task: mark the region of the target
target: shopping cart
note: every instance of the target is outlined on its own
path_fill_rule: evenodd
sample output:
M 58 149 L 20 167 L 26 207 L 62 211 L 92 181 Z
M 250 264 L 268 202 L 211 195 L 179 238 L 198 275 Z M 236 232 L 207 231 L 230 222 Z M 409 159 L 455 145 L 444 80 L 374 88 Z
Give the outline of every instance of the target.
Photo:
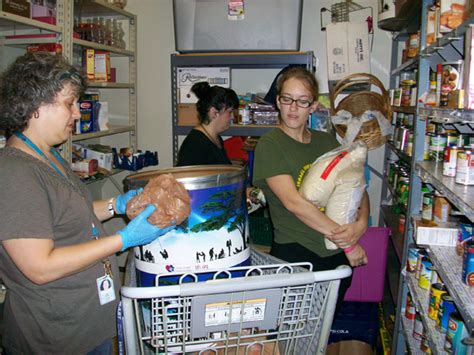
M 351 269 L 347 266 L 341 266 L 334 270 L 313 272 L 310 263 L 288 264 L 269 255 L 251 250 L 251 266 L 232 268 L 216 272 L 213 280 L 198 283 L 195 275 L 182 276 L 181 281 L 192 279 L 192 281 L 169 286 L 149 287 L 137 287 L 133 260 L 129 263 L 126 284 L 121 290 L 123 311 L 123 331 L 127 354 L 324 354 L 335 309 L 340 279 L 351 276 Z

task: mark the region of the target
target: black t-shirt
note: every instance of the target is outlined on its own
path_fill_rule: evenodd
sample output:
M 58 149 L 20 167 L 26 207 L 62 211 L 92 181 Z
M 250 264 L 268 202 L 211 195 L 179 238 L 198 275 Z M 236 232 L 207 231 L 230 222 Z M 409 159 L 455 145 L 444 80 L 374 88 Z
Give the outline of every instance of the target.
M 224 148 L 218 148 L 203 132 L 193 129 L 184 140 L 179 151 L 177 166 L 203 165 L 222 164 L 232 164 L 228 157 Z M 219 137 L 222 147 L 223 147 L 223 141 L 221 137 Z

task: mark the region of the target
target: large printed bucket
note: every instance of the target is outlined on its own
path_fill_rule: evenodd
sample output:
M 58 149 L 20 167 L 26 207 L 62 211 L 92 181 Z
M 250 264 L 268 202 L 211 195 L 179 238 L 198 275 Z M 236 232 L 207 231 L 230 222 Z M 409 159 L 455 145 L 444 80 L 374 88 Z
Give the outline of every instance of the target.
M 136 189 L 145 186 L 150 179 L 161 174 L 170 173 L 180 182 L 184 185 L 190 196 L 191 212 L 187 220 L 173 230 L 147 245 L 139 246 L 134 249 L 136 268 L 138 272 L 140 286 L 153 286 L 157 275 L 168 284 L 177 282 L 177 277 L 166 278 L 166 274 L 196 274 L 201 282 L 213 276 L 213 271 L 248 264 L 250 257 L 248 224 L 245 193 L 246 181 L 246 173 L 244 169 L 228 165 L 210 165 L 203 166 L 181 167 L 151 171 L 130 175 L 125 180 L 125 186 L 129 189 Z

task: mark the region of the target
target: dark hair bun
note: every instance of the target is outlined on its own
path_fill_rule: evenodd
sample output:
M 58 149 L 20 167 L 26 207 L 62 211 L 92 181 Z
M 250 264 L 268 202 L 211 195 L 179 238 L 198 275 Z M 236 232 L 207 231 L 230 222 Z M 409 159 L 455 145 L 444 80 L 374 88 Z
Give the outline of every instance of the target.
M 211 89 L 211 87 L 208 82 L 203 81 L 205 82 L 200 82 L 196 83 L 192 86 L 191 91 L 195 94 L 198 99 L 206 98 L 210 93 Z

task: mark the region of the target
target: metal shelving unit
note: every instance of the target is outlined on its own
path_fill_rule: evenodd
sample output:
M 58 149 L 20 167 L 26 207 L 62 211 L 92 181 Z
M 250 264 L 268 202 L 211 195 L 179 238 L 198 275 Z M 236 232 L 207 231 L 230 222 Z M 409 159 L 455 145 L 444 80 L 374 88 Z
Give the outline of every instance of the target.
M 173 158 L 176 163 L 179 146 L 178 137 L 187 135 L 193 126 L 185 125 L 179 125 L 177 114 L 178 100 L 177 69 L 184 67 L 228 67 L 231 69 L 268 69 L 283 68 L 289 65 L 301 65 L 312 71 L 315 67 L 315 60 L 313 52 L 234 52 L 230 53 L 207 53 L 185 54 L 171 54 L 172 97 L 173 141 Z M 233 125 L 227 131 L 223 132 L 223 136 L 260 136 L 274 127 L 266 125 Z
M 410 191 L 406 216 L 414 216 L 419 214 L 421 198 L 421 182 L 428 183 L 440 192 L 468 218 L 474 222 L 474 187 L 456 184 L 453 178 L 448 178 L 442 175 L 442 162 L 423 161 L 423 155 L 427 120 L 454 124 L 474 122 L 474 111 L 426 107 L 419 103 L 416 107 L 393 107 L 394 112 L 415 114 L 412 156 L 410 157 L 396 149 L 393 145 L 387 144 L 386 157 L 391 157 L 408 162 L 411 168 L 410 177 Z M 428 89 L 430 67 L 446 60 L 455 60 L 452 55 L 462 56 L 462 38 L 468 26 L 474 22 L 474 18 L 469 18 L 460 26 L 431 45 L 425 48 L 427 12 L 428 7 L 434 2 L 430 0 L 421 0 L 421 15 L 420 38 L 421 48 L 418 56 L 398 66 L 398 45 L 395 41 L 402 38 L 395 35 L 392 50 L 392 66 L 391 88 L 397 84 L 397 76 L 406 71 L 418 69 L 418 99 Z M 403 354 L 407 348 L 412 353 L 419 353 L 419 342 L 412 338 L 412 325 L 403 315 L 408 290 L 420 312 L 427 339 L 434 354 L 446 354 L 444 348 L 445 334 L 440 333 L 434 321 L 428 317 L 429 291 L 420 288 L 413 274 L 402 271 L 400 277 L 400 286 L 398 292 L 398 300 L 392 349 L 392 354 Z M 431 259 L 454 301 L 470 333 L 474 333 L 474 289 L 464 285 L 461 279 L 462 258 L 457 255 L 454 248 L 431 246 L 427 249 Z M 406 263 L 409 243 L 413 243 L 414 226 L 411 218 L 407 218 L 402 244 L 401 264 L 403 268 Z M 387 225 L 392 226 L 394 222 L 394 216 L 390 215 L 390 206 L 384 206 L 382 216 Z M 390 201 L 390 196 L 394 192 L 387 186 L 383 186 L 383 196 L 386 201 Z M 392 242 L 397 237 L 392 236 Z
M 137 70 L 136 63 L 136 19 L 135 15 L 110 4 L 104 0 L 56 0 L 56 25 L 52 25 L 39 21 L 0 11 L 0 29 L 2 37 L 26 34 L 39 36 L 28 38 L 24 37 L 6 38 L 1 42 L 2 46 L 9 47 L 26 48 L 28 44 L 59 43 L 63 46 L 63 54 L 69 61 L 73 61 L 73 47 L 79 47 L 79 49 L 91 48 L 110 52 L 112 57 L 125 57 L 129 59 L 128 72 L 128 82 L 123 83 L 89 83 L 89 88 L 97 88 L 103 90 L 128 90 L 129 94 L 128 117 L 128 123 L 120 126 L 112 125 L 108 130 L 84 134 L 72 135 L 68 141 L 63 145 L 61 151 L 64 158 L 70 162 L 72 158 L 72 142 L 104 137 L 124 133 L 129 133 L 129 143 L 131 147 L 136 148 L 136 118 L 137 110 L 136 87 Z M 103 16 L 128 21 L 128 48 L 124 49 L 73 38 L 73 31 L 74 17 L 79 13 L 83 17 Z

